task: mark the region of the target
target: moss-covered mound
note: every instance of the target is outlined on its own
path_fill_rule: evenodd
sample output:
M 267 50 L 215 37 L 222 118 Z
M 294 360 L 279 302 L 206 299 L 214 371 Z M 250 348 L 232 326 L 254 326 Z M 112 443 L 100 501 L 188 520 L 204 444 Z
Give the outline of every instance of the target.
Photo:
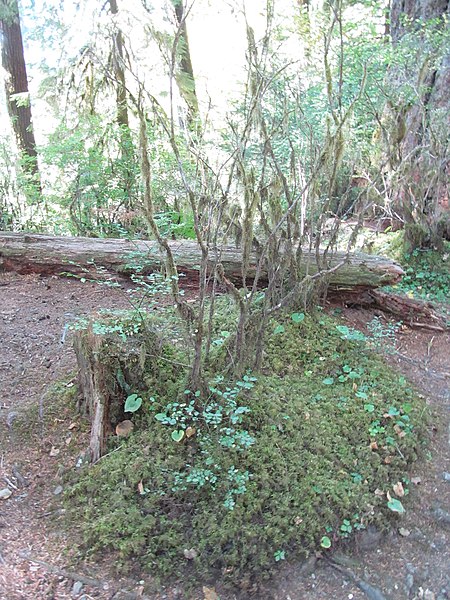
M 80 523 L 86 546 L 93 550 L 113 549 L 117 554 L 116 564 L 124 570 L 138 564 L 161 578 L 193 577 L 205 582 L 218 576 L 237 584 L 268 577 L 280 560 L 298 557 L 316 549 L 335 545 L 371 523 L 382 526 L 407 504 L 400 494 L 408 489 L 408 467 L 417 457 L 424 406 L 402 377 L 387 367 L 382 359 L 368 351 L 358 335 L 321 314 L 315 317 L 293 312 L 269 324 L 263 372 L 254 377 L 251 373 L 233 383 L 211 375 L 210 396 L 204 400 L 196 390 L 184 390 L 185 371 L 179 366 L 179 394 L 175 396 L 174 369 L 170 365 L 170 395 L 161 384 L 158 390 L 137 390 L 144 401 L 133 417 L 136 423 L 135 432 L 127 440 L 111 438 L 112 453 L 93 466 L 81 471 L 66 496 L 69 517 Z M 218 326 L 217 365 L 226 344 L 227 334 Z M 161 365 L 161 382 L 166 377 Z

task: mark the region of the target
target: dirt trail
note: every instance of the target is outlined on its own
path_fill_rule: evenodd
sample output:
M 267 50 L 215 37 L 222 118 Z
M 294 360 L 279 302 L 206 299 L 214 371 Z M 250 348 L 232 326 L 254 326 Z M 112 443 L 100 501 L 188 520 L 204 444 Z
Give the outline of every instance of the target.
M 46 278 L 0 274 L 0 490 L 10 490 L 10 498 L 0 500 L 0 600 L 84 598 L 114 599 L 141 597 L 167 599 L 184 598 L 182 589 L 169 589 L 158 595 L 144 595 L 138 578 L 118 581 L 109 573 L 108 563 L 76 565 L 70 551 L 72 544 L 54 527 L 61 515 L 60 500 L 61 473 L 66 468 L 73 468 L 79 454 L 86 445 L 86 434 L 69 406 L 50 402 L 55 396 L 54 382 L 64 380 L 58 389 L 63 396 L 72 388 L 75 371 L 75 359 L 66 327 L 76 316 L 102 308 L 122 308 L 128 306 L 126 298 L 118 291 L 71 279 Z M 409 599 L 444 600 L 450 598 L 450 483 L 442 474 L 450 472 L 449 386 L 450 374 L 450 335 L 406 330 L 399 334 L 399 354 L 393 359 L 403 373 L 415 382 L 426 398 L 433 412 L 430 434 L 429 459 L 417 466 L 409 476 L 420 483 L 410 485 L 413 501 L 395 531 L 383 538 L 375 531 L 361 532 L 353 548 L 345 548 L 335 556 L 340 565 L 333 565 L 322 559 L 302 565 L 286 564 L 270 586 L 253 594 L 246 592 L 238 597 L 283 600 Z M 362 329 L 373 316 L 371 312 L 346 309 L 344 315 L 351 325 Z M 221 600 L 230 600 L 239 596 L 220 593 Z M 45 565 L 30 561 L 30 557 L 44 561 Z M 201 590 L 197 598 L 205 598 Z

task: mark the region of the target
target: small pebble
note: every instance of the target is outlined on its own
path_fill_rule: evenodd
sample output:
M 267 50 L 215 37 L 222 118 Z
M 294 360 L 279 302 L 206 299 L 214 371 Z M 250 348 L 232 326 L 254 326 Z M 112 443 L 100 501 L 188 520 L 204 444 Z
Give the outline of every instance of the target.
M 73 585 L 71 593 L 72 597 L 75 597 L 79 595 L 83 587 L 83 583 L 79 581 L 76 581 Z
M 413 589 L 414 583 L 414 577 L 412 573 L 408 573 L 406 576 L 405 580 L 406 588 L 408 592 Z
M 10 498 L 10 497 L 12 494 L 11 490 L 9 488 L 5 488 L 0 490 L 0 499 L 6 500 L 6 499 Z
M 56 495 L 60 495 L 63 491 L 63 487 L 60 485 L 58 485 L 54 490 L 53 494 Z
M 448 472 L 444 472 L 442 475 L 443 480 L 447 482 L 450 482 L 450 473 Z

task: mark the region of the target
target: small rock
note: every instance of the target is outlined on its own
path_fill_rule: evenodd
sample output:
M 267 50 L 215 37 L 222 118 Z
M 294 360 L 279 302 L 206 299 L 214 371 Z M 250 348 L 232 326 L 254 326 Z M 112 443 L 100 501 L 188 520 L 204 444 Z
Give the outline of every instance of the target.
M 63 487 L 60 485 L 59 485 L 54 489 L 53 494 L 56 495 L 60 495 L 63 491 Z
M 79 595 L 83 587 L 83 583 L 79 581 L 76 581 L 73 585 L 71 592 L 72 597 L 75 597 Z
M 410 535 L 410 531 L 408 529 L 401 527 L 398 530 L 399 534 L 404 537 L 408 537 Z
M 5 488 L 1 490 L 0 491 L 0 499 L 5 500 L 9 498 L 12 494 L 11 490 L 9 488 Z
M 445 510 L 437 503 L 435 503 L 432 508 L 432 513 L 435 519 L 440 522 L 447 525 L 450 525 L 450 513 Z
M 411 478 L 411 483 L 414 483 L 412 484 L 417 485 L 421 483 L 421 478 L 418 476 L 414 477 Z
M 197 556 L 197 551 L 193 548 L 189 549 L 185 549 L 183 553 L 185 558 L 188 560 L 192 560 L 196 558 Z
M 449 482 L 450 482 L 450 473 L 448 472 L 443 472 L 442 477 L 444 481 Z
M 406 589 L 408 593 L 412 590 L 412 589 L 414 585 L 414 578 L 413 574 L 409 573 L 406 575 L 405 582 Z

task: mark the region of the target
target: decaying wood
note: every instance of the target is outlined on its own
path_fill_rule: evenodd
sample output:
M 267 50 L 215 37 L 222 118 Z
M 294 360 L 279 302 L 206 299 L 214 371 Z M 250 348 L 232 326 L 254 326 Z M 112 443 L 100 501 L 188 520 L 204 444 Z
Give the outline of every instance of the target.
M 61 237 L 45 235 L 8 232 L 0 232 L 0 269 L 24 274 L 35 272 L 47 275 L 68 272 L 80 275 L 87 266 L 95 276 L 96 265 L 107 269 L 110 273 L 127 274 L 134 271 L 129 265 L 133 253 L 142 253 L 145 264 L 146 272 L 160 270 L 165 258 L 155 241 L 87 238 L 81 237 Z M 369 289 L 396 283 L 403 274 L 402 268 L 392 260 L 378 256 L 359 253 L 352 253 L 347 257 L 345 253 L 339 252 L 329 258 L 328 268 L 331 269 L 343 261 L 343 266 L 329 274 L 330 287 L 336 289 Z M 179 273 L 185 273 L 187 280 L 195 281 L 201 257 L 200 249 L 195 241 L 169 241 Z M 241 270 L 242 250 L 231 246 L 220 248 L 220 260 L 227 278 L 238 286 L 242 280 Z M 312 275 L 317 272 L 315 253 L 305 249 L 303 255 L 304 271 Z M 256 271 L 257 259 L 256 255 L 252 253 L 247 280 L 251 280 Z M 210 258 L 211 269 L 215 263 L 218 254 L 211 249 Z M 261 282 L 263 285 L 265 274 L 263 270 Z
M 82 397 L 79 408 L 88 416 L 91 424 L 89 452 L 91 461 L 96 462 L 104 452 L 108 435 L 112 429 L 110 416 L 113 400 L 110 390 L 111 373 L 102 360 L 101 351 L 104 340 L 103 336 L 97 336 L 89 332 L 75 332 L 73 343 L 78 365 L 79 386 Z
M 150 373 L 154 368 L 159 375 L 159 368 L 155 357 L 160 357 L 164 343 L 157 331 L 147 326 L 145 336 L 130 336 L 123 342 L 113 333 L 93 333 L 91 325 L 87 328 L 73 331 L 73 344 L 78 364 L 79 411 L 88 417 L 90 424 L 90 434 L 89 451 L 84 458 L 95 463 L 105 454 L 108 436 L 117 431 L 117 427 L 130 417 L 124 411 L 126 397 L 130 389 L 141 389 L 144 373 Z M 179 362 L 175 368 L 179 370 Z
M 370 290 L 367 294 L 370 300 L 369 304 L 386 312 L 392 314 L 401 319 L 404 324 L 412 327 L 423 328 L 435 331 L 446 331 L 448 328 L 446 319 L 439 312 L 436 306 L 430 302 L 418 299 L 410 298 L 406 296 L 380 290 Z

